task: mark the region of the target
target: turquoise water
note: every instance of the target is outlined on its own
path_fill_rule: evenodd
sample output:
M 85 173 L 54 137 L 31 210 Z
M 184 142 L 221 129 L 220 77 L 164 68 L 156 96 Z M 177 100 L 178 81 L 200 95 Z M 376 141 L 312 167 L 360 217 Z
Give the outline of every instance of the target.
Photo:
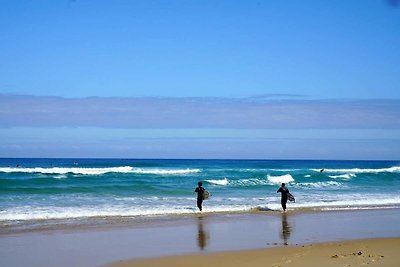
M 0 159 L 0 226 L 40 220 L 65 220 L 97 217 L 110 218 L 125 216 L 132 217 L 178 214 L 188 214 L 197 212 L 194 190 L 198 181 L 203 181 L 204 187 L 212 193 L 211 199 L 204 201 L 204 212 L 225 212 L 248 211 L 253 209 L 268 210 L 280 210 L 280 195 L 275 193 L 281 182 L 285 182 L 296 198 L 296 202 L 287 204 L 289 209 L 354 209 L 400 207 L 400 161 L 313 161 L 261 160 L 186 160 L 112 159 Z

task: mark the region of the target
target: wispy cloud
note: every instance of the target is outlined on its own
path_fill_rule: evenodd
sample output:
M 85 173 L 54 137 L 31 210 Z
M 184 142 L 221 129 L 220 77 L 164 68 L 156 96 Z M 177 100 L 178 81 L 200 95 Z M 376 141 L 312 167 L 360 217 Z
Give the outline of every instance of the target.
M 306 100 L 255 98 L 164 98 L 160 97 L 134 98 L 104 98 L 100 97 L 80 98 L 70 98 L 18 95 L 4 95 L 0 96 L 0 127 L 93 127 L 139 129 L 158 128 L 221 128 L 250 129 L 400 129 L 400 100 Z

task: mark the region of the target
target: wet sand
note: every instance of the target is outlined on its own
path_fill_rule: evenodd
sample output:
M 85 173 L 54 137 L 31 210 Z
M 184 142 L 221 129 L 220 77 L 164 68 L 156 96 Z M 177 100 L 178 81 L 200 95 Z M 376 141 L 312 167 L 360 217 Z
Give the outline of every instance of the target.
M 315 244 L 325 242 L 341 242 L 347 240 L 400 237 L 400 213 L 398 209 L 383 209 L 377 210 L 298 212 L 289 212 L 285 214 L 269 211 L 253 213 L 235 214 L 199 214 L 184 216 L 139 220 L 128 220 L 124 219 L 119 223 L 102 223 L 89 226 L 78 226 L 71 228 L 59 226 L 54 229 L 46 229 L 30 231 L 16 231 L 1 229 L 0 234 L 0 257 L 2 266 L 102 266 L 117 262 L 147 258 L 157 258 L 166 256 L 189 255 L 197 254 L 203 256 L 216 253 L 226 253 L 236 255 L 243 253 L 254 253 L 243 251 L 282 247 L 293 249 L 293 255 L 300 253 L 295 249 L 303 249 L 303 245 Z M 338 259 L 354 251 L 342 251 L 328 249 L 326 255 L 331 256 L 338 254 Z M 381 255 L 378 250 L 367 252 L 374 255 Z M 396 249 L 400 248 L 399 243 L 394 243 Z
M 229 267 L 233 266 L 240 267 L 262 267 L 266 266 L 279 267 L 291 266 L 306 267 L 318 267 L 322 266 L 327 267 L 352 266 L 380 266 L 393 267 L 400 266 L 400 257 L 399 253 L 400 243 L 400 238 L 394 239 L 373 239 L 321 244 L 290 247 L 272 248 L 260 250 L 218 253 L 200 255 L 180 256 L 122 262 L 111 265 L 109 267 L 181 267 L 189 266 L 196 267 L 216 266 L 221 267 Z

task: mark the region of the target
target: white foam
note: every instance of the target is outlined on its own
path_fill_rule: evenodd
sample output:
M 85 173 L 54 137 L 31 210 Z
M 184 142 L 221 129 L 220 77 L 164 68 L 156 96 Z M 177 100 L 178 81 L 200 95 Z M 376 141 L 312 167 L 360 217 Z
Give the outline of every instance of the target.
M 64 174 L 58 174 L 60 175 L 55 175 L 54 178 L 57 179 L 64 179 L 68 177 Z
M 182 174 L 184 174 L 197 173 L 202 171 L 199 169 L 188 169 L 190 168 L 184 169 L 143 169 L 135 168 L 130 171 L 130 173 L 147 174 L 169 175 Z
M 249 179 L 233 180 L 229 182 L 231 184 L 229 185 L 240 186 L 251 186 L 262 185 L 266 185 L 270 184 L 267 179 L 253 178 L 249 178 Z
M 346 173 L 348 174 L 336 175 L 329 175 L 328 177 L 335 179 L 350 179 L 354 177 L 356 177 L 356 175 L 352 173 Z
M 304 169 L 293 168 L 295 169 L 267 169 L 265 170 L 270 171 L 285 172 L 292 172 L 301 171 Z
M 310 178 L 312 176 L 310 175 L 304 175 L 305 178 Z
M 311 188 L 321 188 L 334 187 L 338 187 L 342 186 L 342 184 L 335 181 L 326 181 L 328 182 L 323 182 L 305 183 L 300 183 L 294 184 L 297 186 Z
M 285 175 L 278 176 L 274 176 L 268 175 L 267 177 L 268 181 L 274 184 L 278 184 L 285 183 L 293 182 L 294 181 L 293 177 L 289 174 L 285 174 Z
M 392 206 L 396 206 L 400 205 L 400 198 L 380 198 L 375 195 L 372 195 L 368 197 L 360 198 L 349 196 L 345 199 L 337 199 L 333 200 L 329 199 L 328 201 L 301 201 L 301 199 L 297 198 L 295 203 L 292 204 L 291 207 L 300 208 L 322 208 L 327 210 L 344 209 L 360 209 L 368 207 L 377 207 Z
M 229 182 L 227 178 L 225 178 L 221 180 L 206 180 L 206 182 L 213 184 L 219 185 L 223 185 L 223 186 L 228 184 Z
M 84 168 L 78 167 L 66 168 L 58 167 L 48 168 L 38 167 L 30 168 L 16 167 L 18 168 L 2 167 L 0 168 L 0 172 L 9 173 L 30 173 L 53 174 L 57 174 L 61 175 L 66 174 L 93 175 L 100 175 L 108 173 L 130 173 L 145 174 L 168 175 L 179 175 L 193 173 L 197 173 L 201 171 L 200 169 L 154 169 L 150 168 L 146 169 L 140 168 L 135 168 L 128 166 L 124 166 L 122 167 L 93 168 Z
M 400 168 L 399 166 L 395 166 L 393 167 L 387 168 L 367 169 L 358 168 L 344 169 L 324 169 L 323 173 L 324 172 L 343 173 L 385 173 L 383 172 L 395 173 L 400 172 Z M 322 170 L 320 169 L 310 169 L 313 171 L 319 172 Z
M 12 221 L 47 220 L 92 218 L 107 217 L 126 217 L 149 216 L 184 214 L 192 214 L 198 212 L 193 198 L 163 198 L 161 202 L 159 198 L 140 198 L 125 197 L 116 199 L 117 203 L 109 203 L 109 200 L 105 200 L 103 205 L 63 206 L 46 206 L 30 205 L 15 207 L 8 207 L 3 209 L 0 213 L 0 222 L 3 224 Z M 366 195 L 360 194 L 333 195 L 326 197 L 326 195 L 295 194 L 296 203 L 288 202 L 289 209 L 314 208 L 333 210 L 336 209 L 362 209 L 368 207 L 373 207 L 400 206 L 400 197 L 390 197 L 379 196 L 375 194 Z M 211 200 L 204 203 L 204 212 L 229 212 L 248 211 L 252 209 L 261 207 L 266 210 L 281 210 L 278 194 L 273 194 L 277 196 L 259 197 L 255 198 L 239 197 L 229 198 L 213 197 L 211 202 Z
M 191 206 L 183 205 L 157 205 L 157 207 L 143 206 L 138 206 L 132 207 L 132 205 L 127 206 L 115 205 L 103 205 L 105 206 L 91 207 L 22 207 L 5 210 L 0 213 L 0 222 L 11 221 L 45 220 L 76 219 L 87 218 L 110 217 L 126 217 L 149 216 L 185 214 L 190 214 L 198 211 L 195 205 Z M 204 212 L 229 212 L 244 211 L 252 209 L 250 205 L 234 204 L 229 205 L 216 205 L 210 206 L 204 205 Z

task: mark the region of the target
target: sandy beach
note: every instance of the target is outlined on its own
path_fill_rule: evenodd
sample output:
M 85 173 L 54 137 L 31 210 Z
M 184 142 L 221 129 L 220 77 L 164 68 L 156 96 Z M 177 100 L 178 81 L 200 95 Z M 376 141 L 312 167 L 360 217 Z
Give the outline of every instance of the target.
M 381 266 L 400 267 L 400 0 L 284 1 L 230 0 L 129 0 L 115 1 L 97 0 L 31 1 L 2 0 L 0 13 L 0 267 L 272 267 L 326 267 Z
M 263 266 L 283 267 L 288 266 L 311 267 L 323 266 L 327 267 L 350 266 L 381 266 L 394 267 L 400 265 L 400 258 L 399 254 L 400 242 L 400 238 L 395 238 L 391 239 L 371 239 L 332 243 L 274 248 L 259 250 L 219 253 L 203 255 L 180 256 L 122 262 L 111 265 L 108 267 L 170 267 L 191 266 L 195 267 L 210 266 L 228 267 L 233 266 L 241 267 L 250 266 L 254 267 Z
M 400 214 L 398 209 L 327 211 L 290 211 L 286 214 L 272 211 L 232 214 L 199 213 L 185 216 L 134 219 L 122 218 L 116 221 L 95 221 L 81 225 L 62 225 L 28 230 L 14 229 L 0 229 L 0 255 L 2 266 L 104 266 L 117 264 L 117 266 L 159 266 L 202 266 L 200 259 L 209 258 L 204 266 L 216 261 L 220 262 L 217 266 L 227 266 L 235 263 L 235 266 L 286 266 L 289 262 L 294 266 L 314 266 L 307 263 L 316 259 L 329 261 L 330 266 L 346 266 L 346 264 L 382 264 L 380 266 L 398 266 L 399 256 L 393 253 L 400 248 L 399 237 Z

